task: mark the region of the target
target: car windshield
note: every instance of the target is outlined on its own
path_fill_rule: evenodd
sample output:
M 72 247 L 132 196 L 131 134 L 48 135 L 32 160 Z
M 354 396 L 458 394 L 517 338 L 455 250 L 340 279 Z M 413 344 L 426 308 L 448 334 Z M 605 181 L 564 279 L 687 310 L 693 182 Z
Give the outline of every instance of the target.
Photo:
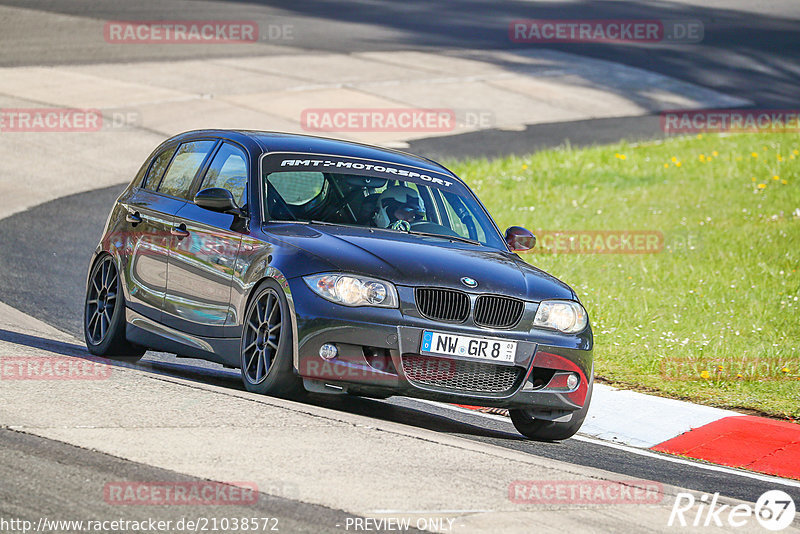
M 270 221 L 295 221 L 378 228 L 436 236 L 464 241 L 470 241 L 505 250 L 503 241 L 486 212 L 465 187 L 458 185 L 462 192 L 444 190 L 444 186 L 429 185 L 420 181 L 385 178 L 379 173 L 349 174 L 328 172 L 322 170 L 284 171 L 269 172 L 269 168 L 264 169 L 265 212 Z M 431 176 L 423 175 L 429 182 Z

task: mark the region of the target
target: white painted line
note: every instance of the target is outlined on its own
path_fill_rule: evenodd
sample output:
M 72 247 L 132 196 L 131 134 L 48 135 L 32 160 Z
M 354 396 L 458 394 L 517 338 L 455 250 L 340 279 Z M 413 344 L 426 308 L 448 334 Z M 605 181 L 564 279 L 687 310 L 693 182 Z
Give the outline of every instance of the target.
M 724 473 L 787 486 L 800 488 L 800 481 L 795 481 L 788 479 L 755 473 L 717 465 L 693 461 L 663 453 L 654 452 L 647 449 L 641 449 L 625 445 L 608 442 L 582 435 L 580 433 L 572 438 L 577 440 L 617 449 L 634 454 L 679 464 L 688 465 L 711 471 L 715 471 Z
M 569 438 L 581 441 L 624 451 L 633 454 L 669 462 L 696 467 L 701 469 L 723 473 L 791 487 L 800 488 L 800 481 L 796 481 L 768 475 L 758 474 L 718 465 L 702 463 L 648 450 L 601 440 L 579 434 Z M 506 417 L 484 413 L 460 407 L 422 399 L 411 399 L 414 401 L 437 406 L 458 412 L 496 420 L 513 426 L 510 420 Z
M 591 404 L 585 421 L 581 428 L 581 433 L 606 441 L 611 441 L 642 448 L 650 448 L 682 434 L 726 417 L 741 416 L 742 414 L 728 410 L 616 388 L 603 384 L 595 383 Z M 653 414 L 658 414 L 658 424 L 653 424 Z

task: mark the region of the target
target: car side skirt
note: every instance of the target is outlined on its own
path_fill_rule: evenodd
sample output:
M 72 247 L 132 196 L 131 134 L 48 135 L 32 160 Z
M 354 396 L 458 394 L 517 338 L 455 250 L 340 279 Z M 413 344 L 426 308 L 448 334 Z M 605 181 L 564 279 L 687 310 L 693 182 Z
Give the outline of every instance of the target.
M 131 342 L 147 347 L 152 350 L 174 353 L 179 356 L 189 357 L 207 360 L 227 366 L 236 368 L 240 366 L 239 358 L 240 338 L 229 338 L 207 337 L 192 335 L 174 329 L 157 322 L 129 308 L 126 308 L 126 338 Z

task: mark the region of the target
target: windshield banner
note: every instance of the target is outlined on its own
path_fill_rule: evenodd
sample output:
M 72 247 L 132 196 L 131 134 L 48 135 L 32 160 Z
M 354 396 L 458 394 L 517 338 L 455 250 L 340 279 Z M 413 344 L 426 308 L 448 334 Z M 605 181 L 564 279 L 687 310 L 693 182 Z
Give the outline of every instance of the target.
M 344 158 L 331 155 L 303 154 L 268 154 L 264 157 L 262 169 L 265 176 L 273 172 L 289 171 L 293 172 L 306 171 L 312 171 L 363 176 L 372 176 L 387 179 L 394 179 L 432 186 L 442 189 L 461 191 L 462 187 L 453 176 L 427 169 L 373 160 L 354 158 Z

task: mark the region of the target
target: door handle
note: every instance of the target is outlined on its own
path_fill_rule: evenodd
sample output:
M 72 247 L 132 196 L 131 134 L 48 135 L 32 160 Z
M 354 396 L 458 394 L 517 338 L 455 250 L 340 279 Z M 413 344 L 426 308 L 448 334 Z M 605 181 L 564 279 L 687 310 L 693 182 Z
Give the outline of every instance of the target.
M 133 225 L 138 224 L 142 222 L 142 219 L 139 213 L 140 212 L 128 212 L 126 216 L 126 220 L 128 223 L 135 224 Z
M 180 239 L 190 236 L 190 232 L 186 230 L 185 224 L 181 224 L 180 226 L 171 228 L 170 234 L 177 237 Z

